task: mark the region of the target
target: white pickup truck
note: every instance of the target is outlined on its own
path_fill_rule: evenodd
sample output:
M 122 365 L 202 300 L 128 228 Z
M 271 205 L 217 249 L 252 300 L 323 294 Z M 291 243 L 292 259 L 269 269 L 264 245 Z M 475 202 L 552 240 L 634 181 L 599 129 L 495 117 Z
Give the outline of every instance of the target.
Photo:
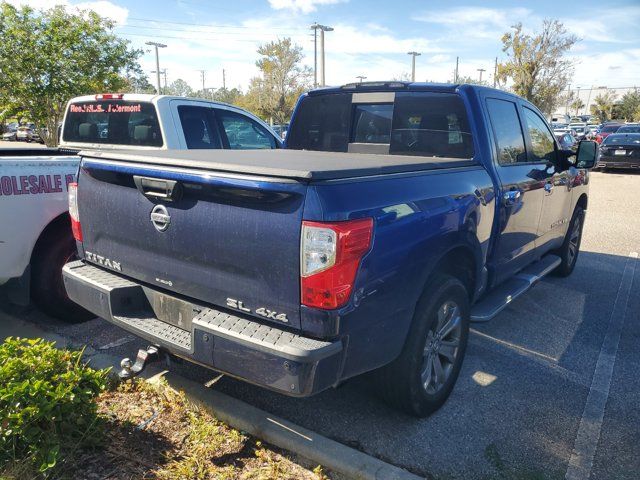
M 0 149 L 0 284 L 13 303 L 26 304 L 31 297 L 41 309 L 52 315 L 67 321 L 82 321 L 89 314 L 67 298 L 61 275 L 62 266 L 75 254 L 75 243 L 72 236 L 68 211 L 67 186 L 76 179 L 79 162 L 78 151 L 85 149 L 116 149 L 120 148 L 146 150 L 191 149 L 272 149 L 281 147 L 281 139 L 266 123 L 244 110 L 218 102 L 180 97 L 133 94 L 100 94 L 74 98 L 68 103 L 63 123 L 59 149 Z

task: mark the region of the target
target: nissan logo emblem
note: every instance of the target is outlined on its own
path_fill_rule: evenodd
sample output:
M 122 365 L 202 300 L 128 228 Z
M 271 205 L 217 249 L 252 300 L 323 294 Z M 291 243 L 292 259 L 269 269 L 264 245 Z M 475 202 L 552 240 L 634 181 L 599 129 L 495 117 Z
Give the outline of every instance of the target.
M 150 215 L 150 219 L 156 230 L 160 232 L 164 232 L 169 227 L 171 218 L 168 211 L 164 205 L 156 205 L 152 210 Z

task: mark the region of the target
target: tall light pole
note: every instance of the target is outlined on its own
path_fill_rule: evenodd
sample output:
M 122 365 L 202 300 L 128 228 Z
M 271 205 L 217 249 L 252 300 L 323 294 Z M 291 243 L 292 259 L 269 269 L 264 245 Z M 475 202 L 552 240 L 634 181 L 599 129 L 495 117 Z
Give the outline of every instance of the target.
M 332 27 L 318 24 L 319 23 L 315 23 L 309 27 L 314 30 L 314 45 L 315 43 L 315 35 L 318 29 L 320 32 L 320 53 L 321 73 L 321 77 L 320 86 L 325 86 L 325 59 L 324 36 L 325 32 L 329 32 L 335 30 Z M 317 60 L 314 60 L 315 66 L 314 71 L 317 72 L 317 65 Z M 317 83 L 317 73 L 315 75 Z
M 314 88 L 318 86 L 317 77 L 317 30 L 319 26 L 317 22 L 310 26 L 310 28 L 315 32 L 313 33 L 314 41 Z
M 476 70 L 479 71 L 479 83 L 482 83 L 482 75 L 485 70 L 486 72 L 486 69 L 480 68 Z
M 412 77 L 412 82 L 415 82 L 415 68 L 416 56 L 418 56 L 422 54 L 420 52 L 412 51 L 410 52 L 407 53 L 407 54 L 412 56 L 412 74 L 411 79 Z
M 362 75 L 356 76 L 357 79 L 359 79 L 359 83 L 362 83 L 364 79 L 367 79 L 367 77 Z
M 197 70 L 199 71 L 201 75 L 202 85 L 202 91 L 206 93 L 205 84 L 205 82 L 206 70 Z
M 159 58 L 158 48 L 165 48 L 168 46 L 161 43 L 148 41 L 145 45 L 155 46 L 156 72 L 156 81 L 157 91 L 159 95 L 161 91 L 160 79 L 160 75 Z

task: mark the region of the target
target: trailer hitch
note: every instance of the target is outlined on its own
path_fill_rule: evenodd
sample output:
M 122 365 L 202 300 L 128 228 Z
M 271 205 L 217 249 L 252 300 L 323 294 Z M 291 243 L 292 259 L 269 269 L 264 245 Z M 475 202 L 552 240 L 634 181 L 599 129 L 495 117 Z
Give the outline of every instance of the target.
M 147 349 L 139 349 L 139 350 L 134 364 L 128 357 L 121 360 L 120 365 L 121 369 L 118 375 L 121 380 L 125 380 L 130 379 L 140 374 L 148 364 L 155 362 L 160 360 L 160 353 L 158 348 L 154 346 L 148 346 Z

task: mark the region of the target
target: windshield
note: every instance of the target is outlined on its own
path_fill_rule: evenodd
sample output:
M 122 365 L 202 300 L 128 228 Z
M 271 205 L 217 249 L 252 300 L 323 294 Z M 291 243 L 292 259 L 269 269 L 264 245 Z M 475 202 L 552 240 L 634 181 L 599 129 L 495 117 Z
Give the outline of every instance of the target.
M 636 144 L 640 144 L 640 134 L 631 133 L 633 134 L 616 134 L 610 135 L 603 141 L 603 145 L 622 144 L 629 145 Z
M 344 152 L 350 151 L 350 145 L 375 144 L 388 147 L 388 154 L 459 158 L 473 158 L 473 143 L 464 103 L 458 94 L 422 92 L 396 92 L 390 100 L 369 102 L 358 100 L 352 104 L 352 93 L 346 93 L 311 95 L 302 99 L 296 113 L 296 121 L 292 123 L 287 142 L 287 148 L 292 149 Z
M 163 143 L 155 107 L 150 102 L 144 102 L 117 100 L 77 102 L 69 105 L 63 129 L 63 140 L 67 142 L 80 143 L 94 143 L 118 145 L 145 146 L 161 147 Z

